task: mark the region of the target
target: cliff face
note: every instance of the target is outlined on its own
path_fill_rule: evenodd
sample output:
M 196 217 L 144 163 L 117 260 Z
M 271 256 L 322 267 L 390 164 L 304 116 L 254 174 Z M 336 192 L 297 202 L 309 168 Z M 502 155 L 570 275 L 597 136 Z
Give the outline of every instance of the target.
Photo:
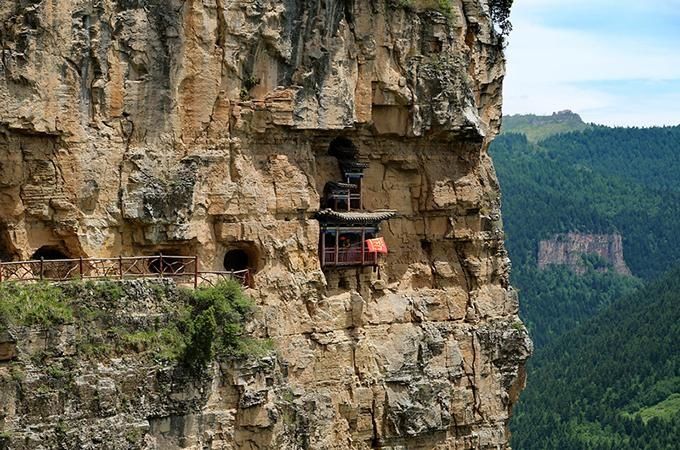
M 218 370 L 204 388 L 212 395 L 172 410 L 161 407 L 140 418 L 143 434 L 150 422 L 163 419 L 163 440 L 142 438 L 134 444 L 151 448 L 505 448 L 509 411 L 524 383 L 523 366 L 532 346 L 517 316 L 517 300 L 508 284 L 508 265 L 499 218 L 498 184 L 486 148 L 498 130 L 504 59 L 483 0 L 457 0 L 443 13 L 435 9 L 439 2 L 354 1 L 96 0 L 11 0 L 0 5 L 0 256 L 24 260 L 44 246 L 72 257 L 167 253 L 198 255 L 204 269 L 222 269 L 226 252 L 241 248 L 257 272 L 250 294 L 261 307 L 252 331 L 273 339 L 278 355 L 250 368 L 250 375 L 235 379 Z M 338 136 L 351 141 L 368 166 L 362 186 L 367 209 L 392 208 L 399 214 L 381 229 L 390 250 L 378 272 L 369 269 L 321 269 L 318 252 L 320 227 L 315 217 L 326 182 L 340 179 L 340 169 L 328 146 Z M 22 415 L 5 406 L 0 419 L 4 429 L 13 429 L 12 448 L 32 448 L 24 433 L 48 443 L 67 407 L 58 401 L 48 414 Z M 109 425 L 105 416 L 126 414 L 115 402 L 103 416 L 76 402 L 67 411 L 90 421 L 79 445 L 124 447 L 96 440 Z M 121 361 L 109 361 L 90 373 L 95 381 L 102 366 L 114 373 L 103 386 L 114 396 L 126 389 L 124 373 L 140 370 Z M 186 394 L 186 386 L 170 382 L 167 390 L 153 394 L 160 404 Z M 304 433 L 282 419 L 282 401 L 304 425 Z
M 576 272 L 584 271 L 583 259 L 584 255 L 597 255 L 610 265 L 618 273 L 625 275 L 632 275 L 624 259 L 622 239 L 621 234 L 608 234 L 600 235 L 573 233 L 568 233 L 561 235 L 557 235 L 548 240 L 541 240 L 539 244 L 538 263 L 539 268 L 543 269 L 549 265 L 566 265 Z

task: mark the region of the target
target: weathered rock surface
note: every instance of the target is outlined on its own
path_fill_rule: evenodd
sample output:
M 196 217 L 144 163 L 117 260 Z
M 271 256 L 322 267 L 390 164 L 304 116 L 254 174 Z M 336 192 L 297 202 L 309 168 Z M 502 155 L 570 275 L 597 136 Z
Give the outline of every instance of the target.
M 543 269 L 550 265 L 566 265 L 578 273 L 584 272 L 583 257 L 587 255 L 597 255 L 610 264 L 613 270 L 622 275 L 632 275 L 624 259 L 622 237 L 619 233 L 598 235 L 577 233 L 557 234 L 549 240 L 541 240 L 539 244 L 538 263 L 539 268 Z
M 11 448 L 54 448 L 62 416 L 82 435 L 81 448 L 127 448 L 122 432 L 140 433 L 142 440 L 129 439 L 144 448 L 506 448 L 508 414 L 524 382 L 523 365 L 531 345 L 517 318 L 517 299 L 508 284 L 508 261 L 500 225 L 498 187 L 487 147 L 499 127 L 504 58 L 484 0 L 455 0 L 449 15 L 430 8 L 439 2 L 415 2 L 407 8 L 392 0 L 341 1 L 107 0 L 13 0 L 0 2 L 0 257 L 24 260 L 45 245 L 74 257 L 167 253 L 198 255 L 204 269 L 221 269 L 226 251 L 243 248 L 258 271 L 250 294 L 262 308 L 252 331 L 275 341 L 277 357 L 236 370 L 216 369 L 209 390 L 196 392 L 165 372 L 139 365 L 133 356 L 89 365 L 75 360 L 82 394 L 48 394 L 26 415 L 26 396 L 16 395 L 1 412 L 0 430 L 12 430 Z M 318 254 L 319 224 L 314 218 L 325 182 L 340 178 L 336 159 L 328 154 L 329 143 L 339 135 L 351 140 L 369 165 L 364 182 L 366 208 L 394 208 L 400 215 L 382 228 L 390 251 L 377 273 L 367 269 L 321 270 Z M 124 400 L 139 395 L 139 401 L 158 400 L 153 408 L 136 408 Z M 2 399 L 12 394 L 11 382 L 0 389 Z M 163 387 L 146 379 L 165 376 Z M 167 404 L 177 397 L 193 401 Z

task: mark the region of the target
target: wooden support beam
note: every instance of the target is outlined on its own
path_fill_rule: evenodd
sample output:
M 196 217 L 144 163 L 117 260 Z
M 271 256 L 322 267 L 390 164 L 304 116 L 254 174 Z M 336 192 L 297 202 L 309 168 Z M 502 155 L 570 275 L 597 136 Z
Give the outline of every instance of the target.
M 321 265 L 323 268 L 326 264 L 326 254 L 325 241 L 326 233 L 327 229 L 324 227 L 322 228 L 321 237 Z
M 336 265 L 339 264 L 339 230 L 336 226 L 335 246 L 335 263 Z

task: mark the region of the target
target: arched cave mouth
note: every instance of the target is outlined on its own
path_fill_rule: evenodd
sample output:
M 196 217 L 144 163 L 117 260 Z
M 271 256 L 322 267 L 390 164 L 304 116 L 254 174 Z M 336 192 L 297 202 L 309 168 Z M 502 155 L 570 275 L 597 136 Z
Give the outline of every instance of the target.
M 69 257 L 61 248 L 53 246 L 43 246 L 34 252 L 35 253 L 31 256 L 31 260 L 38 260 L 42 259 L 47 260 L 61 260 L 70 259 Z
M 245 250 L 241 249 L 233 249 L 226 252 L 223 262 L 224 269 L 228 271 L 240 271 L 253 268 L 254 266 L 253 262 L 249 254 Z
M 328 154 L 337 158 L 341 160 L 355 160 L 358 154 L 358 149 L 350 139 L 343 137 L 337 137 L 329 144 Z
M 30 260 L 45 260 L 38 265 L 33 267 L 33 273 L 41 279 L 59 281 L 74 278 L 78 273 L 78 263 L 74 261 L 60 246 L 52 246 L 49 245 L 41 247 L 33 253 Z
M 12 261 L 16 256 L 16 252 L 12 244 L 7 231 L 5 227 L 0 225 L 0 262 Z

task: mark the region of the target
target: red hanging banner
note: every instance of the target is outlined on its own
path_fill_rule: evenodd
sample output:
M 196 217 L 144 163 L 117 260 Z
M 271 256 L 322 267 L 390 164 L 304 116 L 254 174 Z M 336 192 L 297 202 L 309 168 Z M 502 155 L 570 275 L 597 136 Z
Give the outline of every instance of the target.
M 367 239 L 366 242 L 368 248 L 368 252 L 373 252 L 387 254 L 388 249 L 383 237 L 378 237 L 380 238 Z

